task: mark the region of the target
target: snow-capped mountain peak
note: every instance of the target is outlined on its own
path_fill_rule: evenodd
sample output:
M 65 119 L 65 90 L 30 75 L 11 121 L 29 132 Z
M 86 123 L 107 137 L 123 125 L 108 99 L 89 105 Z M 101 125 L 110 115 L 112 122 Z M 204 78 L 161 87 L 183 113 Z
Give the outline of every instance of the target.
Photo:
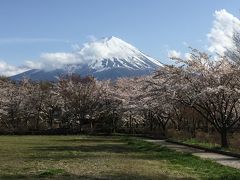
M 136 48 L 128 43 L 116 37 L 112 36 L 111 37 L 103 38 L 99 40 L 84 44 L 83 48 L 78 52 L 79 56 L 84 59 L 84 62 L 88 62 L 89 67 L 96 70 L 100 71 L 111 68 L 118 67 L 122 67 L 127 68 L 134 69 L 155 68 L 162 65 L 160 62 L 146 55 L 141 52 Z

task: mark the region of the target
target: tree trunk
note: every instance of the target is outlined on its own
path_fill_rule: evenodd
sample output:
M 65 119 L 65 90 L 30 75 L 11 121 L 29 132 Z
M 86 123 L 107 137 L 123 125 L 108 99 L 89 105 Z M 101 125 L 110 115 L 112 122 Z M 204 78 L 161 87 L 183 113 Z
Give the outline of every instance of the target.
M 113 110 L 112 114 L 113 112 L 112 123 L 112 133 L 116 133 L 116 119 L 115 112 L 114 110 Z
M 116 122 L 115 117 L 113 117 L 112 122 L 112 133 L 116 133 L 116 127 L 115 122 L 116 124 L 115 120 Z
M 130 112 L 129 121 L 129 123 L 130 127 L 129 125 L 130 129 L 129 127 L 129 133 L 132 134 L 132 116 Z
M 91 118 L 90 123 L 91 133 L 93 133 L 94 128 L 93 121 Z
M 39 130 L 39 114 L 36 120 L 35 129 L 35 130 Z
M 150 121 L 150 130 L 152 133 L 153 129 L 153 121 L 152 114 L 149 110 L 148 114 Z
M 224 148 L 228 148 L 229 146 L 227 137 L 227 133 L 225 129 L 224 131 L 223 131 L 219 134 L 221 134 L 221 146 Z
M 162 124 L 162 136 L 165 137 L 166 137 L 166 133 L 167 135 L 166 130 L 166 124 Z
M 49 124 L 51 130 L 53 127 L 53 114 L 52 110 L 49 110 L 48 114 L 49 112 L 48 117 L 49 115 Z

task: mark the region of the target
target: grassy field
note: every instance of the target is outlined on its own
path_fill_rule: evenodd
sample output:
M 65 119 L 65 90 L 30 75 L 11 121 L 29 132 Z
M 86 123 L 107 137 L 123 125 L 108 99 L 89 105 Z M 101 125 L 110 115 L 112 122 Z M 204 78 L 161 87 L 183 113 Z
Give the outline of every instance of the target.
M 240 179 L 240 171 L 232 168 L 225 167 L 209 161 L 205 161 L 191 155 L 178 153 L 164 148 L 154 144 L 148 143 L 136 138 L 118 137 L 105 137 L 83 136 L 0 136 L 0 179 L 32 179 L 36 178 L 57 179 L 143 179 L 231 179 Z

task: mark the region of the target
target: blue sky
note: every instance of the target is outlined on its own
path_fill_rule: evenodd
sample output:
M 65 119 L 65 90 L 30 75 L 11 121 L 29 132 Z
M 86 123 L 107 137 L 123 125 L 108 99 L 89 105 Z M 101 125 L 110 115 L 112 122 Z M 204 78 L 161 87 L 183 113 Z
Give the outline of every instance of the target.
M 37 61 L 42 53 L 50 52 L 71 52 L 73 44 L 82 44 L 93 38 L 99 38 L 109 36 L 116 36 L 135 46 L 142 51 L 155 58 L 159 59 L 163 62 L 168 62 L 167 54 L 171 50 L 186 51 L 186 46 L 196 47 L 202 49 L 206 49 L 208 42 L 207 34 L 212 30 L 215 12 L 224 9 L 229 13 L 236 17 L 240 16 L 239 8 L 240 4 L 240 0 L 202 0 L 200 1 L 192 0 L 111 0 L 0 0 L 0 61 L 15 66 L 24 65 L 26 60 Z

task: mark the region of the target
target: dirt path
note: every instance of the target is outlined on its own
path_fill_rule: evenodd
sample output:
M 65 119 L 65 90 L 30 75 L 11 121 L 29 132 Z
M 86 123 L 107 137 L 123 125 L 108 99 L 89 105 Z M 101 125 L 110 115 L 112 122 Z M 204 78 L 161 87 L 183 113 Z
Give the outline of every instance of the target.
M 173 143 L 167 142 L 164 140 L 148 140 L 146 141 L 151 142 L 159 144 L 167 147 L 167 148 L 175 150 L 179 152 L 190 153 L 196 156 L 200 157 L 204 159 L 209 159 L 214 161 L 218 163 L 223 165 L 228 166 L 235 168 L 240 169 L 240 159 L 238 158 L 233 157 L 225 155 L 209 152 L 203 151 L 205 150 L 201 150 L 194 148 L 189 147 L 182 145 L 175 144 Z

